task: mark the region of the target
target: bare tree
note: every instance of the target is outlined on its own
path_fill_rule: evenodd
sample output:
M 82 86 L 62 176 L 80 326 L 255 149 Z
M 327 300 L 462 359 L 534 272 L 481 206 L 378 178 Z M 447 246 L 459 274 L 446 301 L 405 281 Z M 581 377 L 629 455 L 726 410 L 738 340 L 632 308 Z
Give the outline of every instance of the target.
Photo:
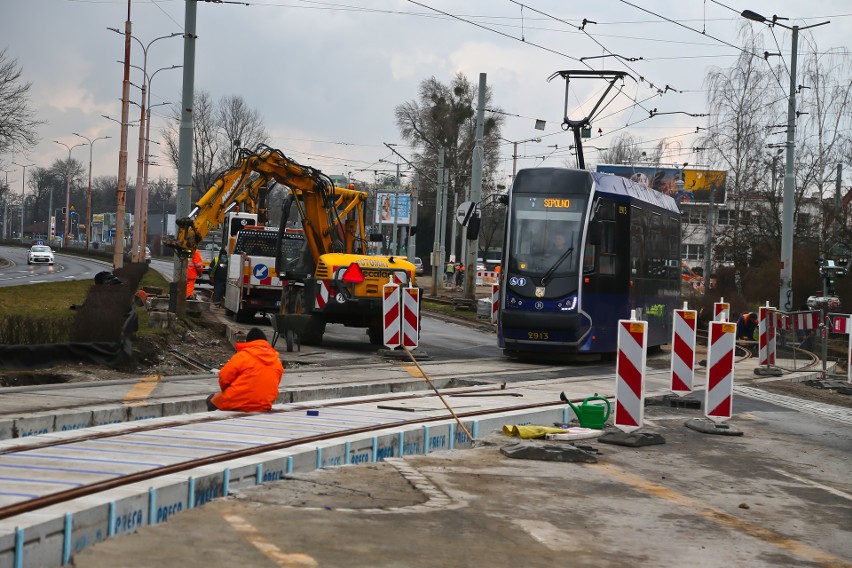
M 420 173 L 420 195 L 427 205 L 420 212 L 422 221 L 418 226 L 418 244 L 423 252 L 432 246 L 434 234 L 434 213 L 437 177 L 438 152 L 441 147 L 445 150 L 444 167 L 450 171 L 448 193 L 455 196 L 455 204 L 463 200 L 470 181 L 475 133 L 475 121 L 477 93 L 478 88 L 463 73 L 457 73 L 449 84 L 444 84 L 433 76 L 420 82 L 418 99 L 398 105 L 394 111 L 397 126 L 403 139 L 415 147 L 412 161 Z M 486 88 L 486 107 L 492 111 L 486 114 L 483 144 L 484 153 L 483 179 L 492 179 L 498 165 L 500 132 L 503 121 L 501 110 L 491 105 L 492 93 L 490 88 Z M 483 185 L 483 197 L 488 192 Z
M 599 163 L 604 164 L 638 164 L 644 157 L 640 146 L 642 142 L 635 138 L 628 132 L 621 132 L 608 148 L 600 152 L 599 157 Z
M 229 144 L 223 144 L 218 160 L 218 164 L 223 167 L 233 162 L 233 151 L 237 146 L 247 148 L 256 148 L 259 143 L 268 143 L 269 135 L 265 128 L 263 119 L 257 111 L 249 108 L 243 98 L 239 96 L 228 96 L 221 99 L 216 109 L 217 121 L 222 132 L 224 139 Z
M 0 153 L 15 152 L 27 149 L 35 145 L 37 140 L 36 128 L 44 122 L 36 120 L 28 97 L 31 83 L 22 82 L 22 71 L 15 59 L 11 59 L 7 54 L 7 49 L 3 49 L 0 53 Z
M 766 148 L 769 131 L 765 126 L 779 123 L 781 114 L 779 103 L 787 101 L 766 62 L 753 54 L 764 52 L 748 23 L 739 28 L 744 49 L 733 66 L 727 69 L 711 69 L 705 80 L 709 110 L 707 134 L 698 144 L 709 149 L 708 156 L 712 165 L 728 171 L 727 198 L 733 205 L 734 212 L 726 225 L 721 226 L 716 239 L 718 252 L 733 260 L 737 275 L 736 280 L 738 287 L 744 279 L 755 251 L 777 241 L 780 200 L 775 188 L 767 186 Z
M 221 153 L 221 147 L 230 145 L 225 139 L 216 124 L 217 110 L 208 92 L 204 91 L 196 91 L 194 98 L 193 115 L 193 129 L 194 133 L 193 150 L 192 201 L 194 201 L 204 195 L 211 185 L 221 165 L 217 161 Z M 179 164 L 179 132 L 181 116 L 180 109 L 177 105 L 172 108 L 171 119 L 163 129 L 163 135 L 166 141 L 167 153 L 174 167 L 178 170 Z

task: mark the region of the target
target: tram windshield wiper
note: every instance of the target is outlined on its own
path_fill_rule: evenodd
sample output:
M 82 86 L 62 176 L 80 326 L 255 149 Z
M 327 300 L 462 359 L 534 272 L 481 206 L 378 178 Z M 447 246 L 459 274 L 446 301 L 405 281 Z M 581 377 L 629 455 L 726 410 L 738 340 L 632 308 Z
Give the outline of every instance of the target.
M 574 251 L 574 247 L 569 247 L 555 262 L 545 273 L 541 280 L 541 285 L 544 286 L 549 281 L 553 274 L 556 270 Z

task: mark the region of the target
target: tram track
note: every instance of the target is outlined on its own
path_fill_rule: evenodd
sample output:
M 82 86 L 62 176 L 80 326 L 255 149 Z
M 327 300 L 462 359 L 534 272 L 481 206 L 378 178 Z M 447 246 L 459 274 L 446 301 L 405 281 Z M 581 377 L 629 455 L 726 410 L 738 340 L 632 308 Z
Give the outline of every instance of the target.
M 351 427 L 253 445 L 247 448 L 216 452 L 201 457 L 189 458 L 179 455 L 174 463 L 129 472 L 110 479 L 102 479 L 65 490 L 48 492 L 33 498 L 0 507 L 0 520 L 100 493 L 112 489 L 202 467 L 323 441 L 377 432 L 391 428 L 395 429 L 446 421 L 452 419 L 451 413 L 437 408 L 413 417 L 406 411 L 406 416 L 357 427 Z M 52 449 L 73 452 L 79 463 L 86 463 L 87 451 L 106 451 L 80 447 L 85 443 L 109 440 L 121 443 L 123 438 L 146 434 L 181 438 L 172 434 L 178 429 L 204 424 L 220 423 L 226 426 L 245 419 L 269 419 L 275 416 L 283 417 L 285 422 L 292 417 L 302 417 L 311 411 L 322 412 L 349 407 L 361 407 L 391 402 L 436 399 L 436 395 L 429 393 L 364 398 L 357 400 L 346 400 L 318 405 L 293 405 L 261 415 L 246 413 L 222 417 L 210 416 L 130 428 L 115 431 L 86 434 L 69 439 L 51 440 L 8 447 L 0 451 L 0 470 L 11 467 L 10 461 L 20 462 L 32 458 L 34 464 L 51 456 L 32 453 L 39 450 Z M 452 394 L 471 396 L 479 394 L 490 401 L 488 408 L 455 412 L 460 419 L 472 419 L 502 413 L 565 406 L 559 399 L 543 402 L 521 403 L 513 396 L 511 400 L 494 398 L 495 392 L 506 394 L 507 390 L 499 387 L 455 390 Z M 133 452 L 121 454 L 127 459 Z

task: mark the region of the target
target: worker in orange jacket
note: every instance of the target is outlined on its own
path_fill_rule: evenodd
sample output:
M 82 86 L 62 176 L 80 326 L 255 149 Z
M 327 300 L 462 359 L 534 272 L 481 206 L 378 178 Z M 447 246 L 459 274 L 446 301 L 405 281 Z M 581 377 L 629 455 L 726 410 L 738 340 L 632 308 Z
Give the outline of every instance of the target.
M 251 328 L 244 342 L 235 344 L 237 351 L 227 363 L 218 371 L 220 392 L 209 396 L 207 400 L 208 410 L 223 410 L 253 412 L 264 412 L 269 410 L 279 395 L 278 389 L 284 370 L 277 351 L 267 342 L 264 332 L 258 328 Z
M 187 284 L 186 293 L 187 299 L 191 299 L 194 294 L 195 283 L 198 278 L 203 275 L 203 261 L 199 251 L 195 249 L 192 256 L 189 261 L 187 275 Z

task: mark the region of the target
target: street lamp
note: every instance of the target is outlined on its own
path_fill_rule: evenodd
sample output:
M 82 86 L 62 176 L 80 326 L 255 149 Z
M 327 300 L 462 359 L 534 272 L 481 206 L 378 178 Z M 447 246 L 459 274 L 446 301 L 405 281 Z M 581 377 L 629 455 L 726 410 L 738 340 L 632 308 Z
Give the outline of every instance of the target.
M 4 194 L 4 208 L 3 221 L 2 238 L 5 239 L 7 235 L 7 228 L 8 206 L 8 199 Z M 15 170 L 0 170 L 5 173 L 5 185 L 7 192 L 9 191 L 8 184 L 8 173 L 9 173 Z
M 150 162 L 149 157 L 151 111 L 152 107 L 151 102 L 152 83 L 154 78 L 160 71 L 181 68 L 181 65 L 174 65 L 158 69 L 148 77 L 147 110 L 147 114 L 145 122 L 145 136 L 143 170 L 143 177 L 141 197 L 141 222 L 140 231 L 143 239 L 147 240 L 148 210 L 148 170 Z M 140 254 L 144 261 L 144 247 Z
M 514 182 L 516 171 L 516 167 L 518 155 L 517 152 L 518 144 L 529 142 L 533 142 L 540 143 L 542 138 L 532 138 L 519 141 L 512 141 L 502 137 L 500 139 L 513 144 L 513 169 L 512 178 Z
M 26 168 L 36 165 L 34 164 L 29 164 L 25 165 L 14 162 L 12 164 L 23 168 L 22 181 L 22 192 L 21 215 L 21 231 L 20 240 L 23 245 L 24 239 L 24 216 L 25 194 L 25 176 Z
M 66 192 L 64 224 L 63 248 L 67 248 L 68 244 L 70 201 L 70 168 L 71 152 L 75 147 L 89 145 L 86 143 L 79 143 L 69 147 L 67 144 L 54 140 L 54 142 L 68 148 L 68 160 L 66 166 Z M 52 205 L 52 192 L 51 190 L 50 195 L 49 212 Z
M 744 10 L 740 15 L 745 18 L 760 23 L 765 23 L 770 26 L 776 25 L 792 31 L 792 40 L 790 70 L 790 83 L 788 101 L 787 137 L 786 148 L 786 163 L 783 190 L 782 234 L 781 253 L 779 306 L 781 310 L 789 311 L 793 309 L 792 270 L 793 264 L 793 221 L 795 172 L 794 167 L 795 140 L 796 98 L 797 44 L 799 31 L 831 23 L 827 21 L 808 26 L 788 26 L 778 22 L 780 17 L 773 15 L 771 23 L 763 16 L 750 10 Z
M 87 216 L 86 225 L 87 237 L 85 245 L 85 249 L 88 253 L 89 245 L 91 238 L 91 232 L 92 214 L 91 210 L 92 180 L 92 156 L 94 143 L 99 140 L 112 138 L 109 136 L 103 136 L 92 139 L 75 132 L 73 134 L 86 140 L 87 140 L 90 147 L 90 155 L 88 181 L 87 198 Z
M 136 262 L 144 262 L 145 258 L 143 241 L 147 236 L 140 233 L 141 225 L 140 221 L 144 215 L 142 211 L 142 201 L 145 153 L 146 115 L 146 97 L 148 85 L 147 64 L 147 57 L 150 46 L 157 41 L 184 35 L 178 32 L 155 38 L 146 45 L 133 34 L 128 35 L 139 44 L 143 51 L 143 82 L 141 87 L 142 97 L 139 144 L 138 151 L 136 192 L 134 204 L 134 215 L 138 218 L 134 225 L 132 240 L 132 246 L 131 261 Z M 124 35 L 118 28 L 106 28 L 119 34 Z

